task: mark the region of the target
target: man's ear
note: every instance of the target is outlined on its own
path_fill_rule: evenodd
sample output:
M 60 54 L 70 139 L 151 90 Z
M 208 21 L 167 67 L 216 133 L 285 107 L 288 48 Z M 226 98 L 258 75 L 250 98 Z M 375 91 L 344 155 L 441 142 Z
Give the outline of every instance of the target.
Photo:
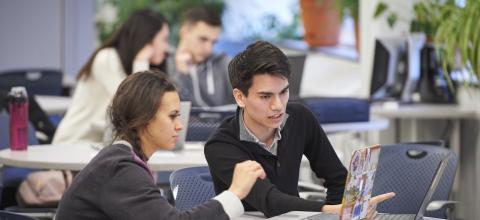
M 234 89 L 233 90 L 233 95 L 235 99 L 238 106 L 242 108 L 245 107 L 245 102 L 244 102 L 246 97 L 243 93 L 243 92 L 236 88 Z

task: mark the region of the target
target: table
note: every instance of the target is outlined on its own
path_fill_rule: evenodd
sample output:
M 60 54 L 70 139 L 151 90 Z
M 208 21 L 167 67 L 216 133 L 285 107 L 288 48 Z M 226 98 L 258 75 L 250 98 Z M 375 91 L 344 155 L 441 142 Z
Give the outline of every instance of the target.
M 316 212 L 293 211 L 292 211 L 282 215 L 270 218 L 268 219 L 277 220 L 282 220 L 280 219 L 286 220 L 301 219 L 316 213 Z M 245 212 L 241 217 L 233 218 L 233 220 L 255 220 L 266 219 L 262 213 L 260 212 Z M 425 217 L 422 219 L 427 220 L 441 220 L 441 219 L 429 217 Z
M 28 168 L 53 169 L 72 170 L 82 170 L 88 163 L 99 151 L 98 145 L 86 144 L 77 144 L 75 145 L 35 145 L 29 146 L 27 151 L 21 152 L 17 152 L 6 149 L 0 151 L 0 164 L 8 166 Z M 205 166 L 207 163 L 203 151 L 203 143 L 187 142 L 184 150 L 178 151 L 158 151 L 151 157 L 148 163 L 153 171 L 173 171 L 177 169 L 195 166 Z
M 52 115 L 56 114 L 57 115 L 61 115 L 65 114 L 71 104 L 72 100 L 73 99 L 71 97 L 61 96 L 59 96 L 37 95 L 35 97 L 36 100 L 40 106 L 47 114 Z

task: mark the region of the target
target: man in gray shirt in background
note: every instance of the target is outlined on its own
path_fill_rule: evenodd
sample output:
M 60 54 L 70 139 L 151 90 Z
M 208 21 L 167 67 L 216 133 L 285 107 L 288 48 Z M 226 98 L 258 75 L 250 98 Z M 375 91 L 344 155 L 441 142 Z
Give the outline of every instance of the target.
M 179 43 L 175 54 L 170 57 L 168 65 L 169 73 L 177 86 L 182 100 L 191 101 L 193 106 L 201 106 L 203 107 L 224 105 L 234 103 L 231 87 L 228 78 L 227 68 L 230 58 L 223 54 L 214 54 L 213 49 L 214 45 L 218 39 L 221 32 L 221 22 L 220 15 L 214 11 L 202 6 L 198 6 L 189 9 L 183 14 L 183 18 L 179 33 Z

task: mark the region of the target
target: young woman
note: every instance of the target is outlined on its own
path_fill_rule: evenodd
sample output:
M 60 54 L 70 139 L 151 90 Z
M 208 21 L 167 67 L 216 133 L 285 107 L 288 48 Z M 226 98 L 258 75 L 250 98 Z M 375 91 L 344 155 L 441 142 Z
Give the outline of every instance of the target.
M 151 65 L 156 66 L 163 64 L 165 59 L 167 50 L 169 46 L 168 41 L 169 31 L 167 20 L 159 13 L 148 10 L 142 10 L 132 14 L 126 21 L 111 37 L 106 43 L 96 50 L 79 72 L 78 80 L 73 97 L 72 104 L 59 125 L 53 139 L 53 144 L 64 143 L 91 142 L 101 142 L 107 126 L 106 115 L 107 108 L 120 82 L 127 76 L 134 72 L 148 70 Z
M 257 162 L 251 161 L 245 161 L 236 165 L 230 188 L 209 201 L 189 211 L 181 212 L 172 207 L 161 195 L 154 183 L 147 161 L 156 150 L 170 150 L 174 148 L 179 132 L 182 128 L 179 119 L 179 113 L 180 99 L 173 85 L 159 72 L 146 71 L 132 74 L 120 85 L 111 105 L 109 112 L 114 128 L 116 142 L 103 149 L 92 160 L 75 178 L 72 184 L 63 196 L 58 208 L 56 220 L 67 219 L 226 219 L 236 217 L 243 213 L 243 207 L 241 201 L 248 193 L 255 182 L 259 178 L 265 178 L 265 172 Z

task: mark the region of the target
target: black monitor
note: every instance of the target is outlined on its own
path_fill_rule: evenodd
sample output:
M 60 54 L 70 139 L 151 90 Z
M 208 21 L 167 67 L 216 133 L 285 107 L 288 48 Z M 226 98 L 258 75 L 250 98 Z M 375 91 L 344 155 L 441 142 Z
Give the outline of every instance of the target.
M 300 97 L 301 84 L 302 82 L 305 62 L 306 60 L 306 52 L 299 50 L 293 50 L 284 48 L 280 48 L 286 55 L 289 61 L 290 65 L 291 74 L 289 82 L 289 88 L 290 100 L 295 101 L 293 100 L 298 100 Z
M 370 97 L 373 101 L 378 100 L 396 99 L 400 98 L 404 82 L 407 72 L 407 62 L 406 64 L 407 56 L 406 52 L 407 50 L 407 39 L 404 37 L 384 37 L 380 38 L 376 38 L 375 45 L 373 64 L 373 70 L 371 78 L 370 93 Z

